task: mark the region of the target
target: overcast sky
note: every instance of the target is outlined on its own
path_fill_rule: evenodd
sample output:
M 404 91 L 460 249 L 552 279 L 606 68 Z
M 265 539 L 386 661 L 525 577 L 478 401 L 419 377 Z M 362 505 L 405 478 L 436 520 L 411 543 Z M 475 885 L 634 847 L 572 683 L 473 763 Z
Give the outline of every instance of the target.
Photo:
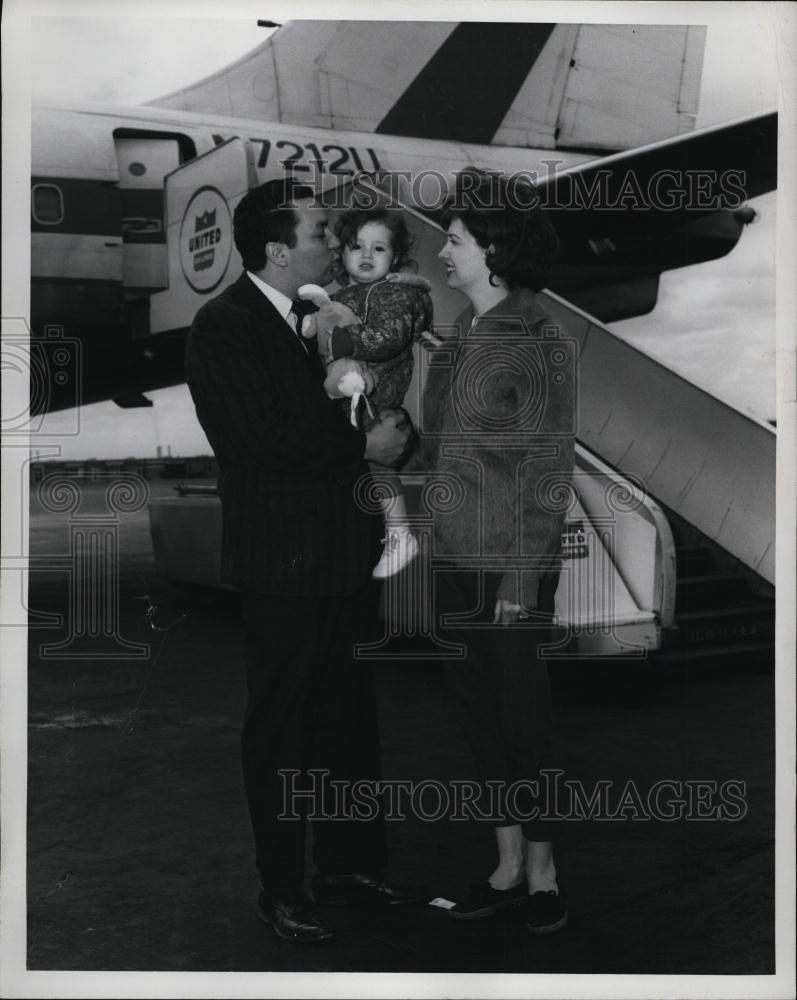
M 774 417 L 774 227 L 775 193 L 753 201 L 760 221 L 748 227 L 736 249 L 725 259 L 662 275 L 659 304 L 651 315 L 613 325 L 617 332 L 739 408 L 765 419 Z M 32 21 L 32 96 L 129 104 L 143 103 L 209 74 L 259 44 L 269 32 L 256 26 L 256 17 L 279 17 L 266 3 L 261 11 L 230 20 L 194 20 L 168 18 L 38 17 Z M 698 121 L 698 128 L 773 108 L 777 105 L 777 70 L 766 5 L 717 3 L 706 8 L 708 28 Z M 81 414 L 81 434 L 64 445 L 63 457 L 109 457 L 154 454 L 158 445 L 174 454 L 196 454 L 210 450 L 198 425 L 185 386 L 149 393 L 156 405 L 150 410 L 122 411 L 111 402 L 85 407 Z M 69 7 L 83 14 L 108 11 L 108 5 L 87 3 Z M 56 434 L 60 417 L 56 413 L 48 419 L 47 428 Z M 239 9 L 234 3 L 224 6 L 225 15 Z

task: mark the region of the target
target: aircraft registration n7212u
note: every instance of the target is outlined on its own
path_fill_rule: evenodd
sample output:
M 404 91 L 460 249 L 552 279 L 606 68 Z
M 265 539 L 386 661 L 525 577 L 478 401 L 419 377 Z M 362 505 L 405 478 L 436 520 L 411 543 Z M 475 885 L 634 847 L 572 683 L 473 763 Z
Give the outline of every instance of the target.
M 727 254 L 752 214 L 743 201 L 775 187 L 776 117 L 772 114 L 694 132 L 705 28 L 682 26 L 330 21 L 288 23 L 241 60 L 190 87 L 138 108 L 48 103 L 33 109 L 31 344 L 47 372 L 68 341 L 82 377 L 44 378 L 32 388 L 32 413 L 112 398 L 124 406 L 149 405 L 143 392 L 182 382 L 186 330 L 201 303 L 236 277 L 241 264 L 232 242 L 231 211 L 248 188 L 288 172 L 323 190 L 366 174 L 379 183 L 389 179 L 404 205 L 425 213 L 438 204 L 455 173 L 468 165 L 536 180 L 563 244 L 550 289 L 601 321 L 647 313 L 655 305 L 660 272 Z

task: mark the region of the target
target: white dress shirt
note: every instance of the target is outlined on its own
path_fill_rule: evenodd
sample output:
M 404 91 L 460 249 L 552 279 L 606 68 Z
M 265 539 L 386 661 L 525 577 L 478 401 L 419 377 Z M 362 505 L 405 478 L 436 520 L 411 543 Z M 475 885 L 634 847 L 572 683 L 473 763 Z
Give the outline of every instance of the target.
M 293 310 L 293 301 L 286 295 L 265 282 L 252 272 L 246 271 L 247 275 L 259 290 L 265 295 L 294 332 L 296 333 L 296 322 L 297 318 Z M 298 339 L 307 352 L 307 346 L 297 332 Z

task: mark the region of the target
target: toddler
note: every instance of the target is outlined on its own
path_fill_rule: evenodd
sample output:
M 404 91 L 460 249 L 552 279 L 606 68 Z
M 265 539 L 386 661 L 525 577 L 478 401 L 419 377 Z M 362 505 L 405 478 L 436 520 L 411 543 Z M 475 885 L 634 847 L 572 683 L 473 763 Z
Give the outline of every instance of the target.
M 433 313 L 428 281 L 403 270 L 415 265 L 409 258 L 412 238 L 401 215 L 385 209 L 365 210 L 354 209 L 341 215 L 334 229 L 341 245 L 341 270 L 337 279 L 344 285 L 332 298 L 347 307 L 361 320 L 357 324 L 335 327 L 327 345 L 319 342 L 319 350 L 330 362 L 349 357 L 363 366 L 367 393 L 372 373 L 375 387 L 366 398 L 369 412 L 362 416 L 365 422 L 378 417 L 379 410 L 400 408 L 408 390 L 413 370 L 412 345 L 432 328 Z M 371 464 L 380 484 L 388 493 L 382 501 L 386 524 L 385 550 L 373 573 L 374 578 L 384 579 L 398 572 L 418 554 L 418 542 L 408 525 L 406 504 L 397 472 L 387 467 Z

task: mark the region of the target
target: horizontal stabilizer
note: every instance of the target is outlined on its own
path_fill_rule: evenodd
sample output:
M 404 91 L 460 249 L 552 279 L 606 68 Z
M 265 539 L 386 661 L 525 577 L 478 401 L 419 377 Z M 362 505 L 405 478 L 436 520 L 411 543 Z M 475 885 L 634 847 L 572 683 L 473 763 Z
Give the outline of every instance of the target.
M 540 183 L 543 200 L 561 241 L 561 252 L 550 281 L 551 289 L 605 323 L 649 312 L 656 304 L 659 277 L 662 272 L 719 258 L 730 252 L 755 214 L 743 203 L 774 189 L 777 185 L 777 113 L 771 112 L 593 161 L 558 173 Z

